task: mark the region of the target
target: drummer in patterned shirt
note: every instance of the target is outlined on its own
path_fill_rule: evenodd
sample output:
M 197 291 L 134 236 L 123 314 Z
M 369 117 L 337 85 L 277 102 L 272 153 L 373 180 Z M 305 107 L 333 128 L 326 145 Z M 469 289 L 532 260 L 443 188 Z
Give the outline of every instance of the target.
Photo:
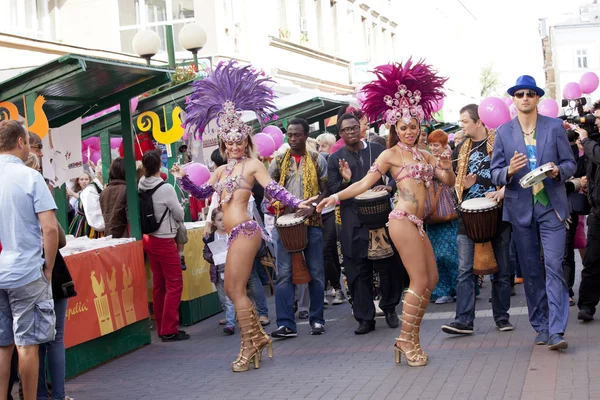
M 492 184 L 490 169 L 491 156 L 494 144 L 494 133 L 488 131 L 479 117 L 477 104 L 470 104 L 460 109 L 460 125 L 467 138 L 463 143 L 454 150 L 453 156 L 456 179 L 455 187 L 459 204 L 466 200 L 486 197 L 500 203 L 504 196 L 504 188 L 499 190 Z M 467 235 L 463 219 L 459 216 L 458 239 L 459 268 L 456 292 L 456 312 L 455 321 L 442 327 L 442 331 L 451 334 L 472 334 L 474 330 L 476 287 L 477 276 L 473 274 L 475 248 L 474 243 Z M 499 270 L 493 275 L 492 292 L 492 307 L 494 320 L 499 331 L 510 331 L 514 329 L 509 320 L 509 313 L 511 292 L 509 262 L 510 224 L 502 222 L 492 242 L 493 252 Z
M 299 198 L 309 198 L 318 195 L 316 203 L 326 196 L 327 188 L 327 164 L 325 160 L 319 153 L 311 151 L 306 148 L 306 143 L 310 129 L 307 120 L 300 118 L 290 120 L 287 130 L 288 143 L 290 147 L 284 154 L 276 157 L 272 162 L 269 169 L 270 177 L 286 188 L 290 193 Z M 308 227 L 308 240 L 304 253 L 311 279 L 308 284 L 310 296 L 310 307 L 309 320 L 312 335 L 317 335 L 325 333 L 323 311 L 324 306 L 323 297 L 325 280 L 324 275 L 323 238 L 321 216 L 315 212 L 315 207 L 297 211 L 296 217 L 307 217 L 306 223 Z M 277 321 L 278 328 L 270 334 L 274 338 L 283 339 L 297 336 L 297 330 L 294 315 L 294 302 L 295 292 L 292 280 L 292 255 L 287 252 L 278 234 L 277 229 L 273 229 L 273 239 L 276 244 L 276 262 L 278 274 L 275 286 L 275 294 Z

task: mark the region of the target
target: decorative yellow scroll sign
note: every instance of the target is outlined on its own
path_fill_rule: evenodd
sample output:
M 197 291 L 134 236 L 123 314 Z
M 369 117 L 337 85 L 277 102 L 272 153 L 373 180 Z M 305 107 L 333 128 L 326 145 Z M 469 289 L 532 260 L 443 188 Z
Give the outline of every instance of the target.
M 38 96 L 35 101 L 33 106 L 35 119 L 33 123 L 29 124 L 32 121 L 27 121 L 28 130 L 38 135 L 42 139 L 49 133 L 49 125 L 47 117 L 43 109 L 43 105 L 46 101 L 43 96 Z M 6 101 L 4 102 L 0 102 L 0 121 L 5 120 L 19 120 L 20 118 L 17 107 L 11 102 Z
M 159 116 L 150 110 L 140 114 L 137 120 L 137 124 L 139 129 L 144 132 L 149 131 L 152 127 L 152 135 L 156 141 L 162 144 L 171 144 L 180 140 L 185 132 L 180 118 L 181 108 L 176 106 L 172 111 L 172 127 L 164 132 L 161 129 L 161 124 Z M 166 111 L 163 106 L 163 110 L 165 130 L 167 126 L 166 117 Z

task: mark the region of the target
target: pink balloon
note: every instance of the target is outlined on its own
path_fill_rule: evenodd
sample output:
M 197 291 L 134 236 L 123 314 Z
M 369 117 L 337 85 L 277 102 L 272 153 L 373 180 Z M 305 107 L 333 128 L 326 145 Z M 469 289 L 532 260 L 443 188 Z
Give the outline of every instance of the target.
M 553 99 L 547 98 L 543 100 L 538 104 L 538 110 L 539 114 L 549 117 L 554 118 L 558 117 L 559 112 L 559 108 L 558 103 Z
M 113 149 L 117 149 L 120 147 L 122 140 L 122 138 L 110 138 L 110 148 Z
M 284 135 L 280 128 L 274 125 L 270 125 L 265 127 L 261 132 L 266 134 L 272 138 L 275 144 L 275 150 L 279 149 L 284 142 Z
M 592 72 L 585 72 L 581 77 L 579 81 L 579 85 L 582 92 L 586 94 L 590 94 L 594 92 L 598 88 L 599 84 L 599 79 L 596 73 Z
M 82 141 L 81 144 L 82 153 L 87 153 L 88 145 L 85 141 Z
M 82 155 L 82 161 L 85 165 L 86 164 L 88 163 L 88 159 L 87 152 L 83 152 Z
M 263 157 L 267 157 L 271 156 L 276 149 L 277 149 L 276 144 L 272 137 L 265 133 L 259 133 L 253 136 L 252 140 L 256 148 L 258 154 Z
M 509 106 L 509 108 L 510 118 L 513 119 L 518 116 L 518 110 L 515 104 L 514 103 Z
M 510 107 L 513 103 L 512 99 L 507 97 L 504 97 L 503 99 L 507 106 Z
M 576 99 L 581 97 L 582 95 L 582 91 L 578 83 L 573 82 L 569 82 L 564 86 L 563 91 L 563 98 L 571 100 L 572 99 Z
M 487 126 L 494 129 L 507 122 L 511 119 L 509 108 L 503 100 L 497 97 L 488 97 L 482 101 L 478 107 L 478 111 L 481 121 Z
M 92 153 L 91 151 L 90 157 L 89 159 L 96 165 L 99 163 L 97 162 L 101 160 L 101 155 L 100 151 L 93 151 Z
M 345 143 L 342 137 L 331 147 L 330 152 L 330 154 L 334 154 L 336 151 L 345 146 Z
M 84 142 L 91 151 L 99 151 L 100 149 L 100 139 L 97 137 L 91 137 L 85 140 L 84 141 Z
M 210 178 L 210 172 L 208 168 L 204 164 L 198 163 L 191 163 L 184 168 L 185 173 L 189 176 L 190 180 L 197 185 L 200 186 L 207 182 Z
M 436 113 L 442 109 L 444 104 L 444 98 L 440 98 L 442 99 L 435 101 L 432 105 L 432 112 L 435 113 Z

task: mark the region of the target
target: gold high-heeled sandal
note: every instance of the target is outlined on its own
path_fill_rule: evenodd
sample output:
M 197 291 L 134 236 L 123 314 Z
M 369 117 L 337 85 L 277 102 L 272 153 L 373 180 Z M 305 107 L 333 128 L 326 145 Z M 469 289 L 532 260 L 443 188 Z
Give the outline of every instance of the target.
M 249 370 L 250 363 L 254 361 L 254 368 L 259 370 L 262 350 L 264 346 L 256 340 L 263 336 L 259 336 L 260 330 L 256 329 L 257 318 L 254 317 L 253 308 L 245 309 L 236 310 L 236 314 L 240 333 L 241 343 L 240 352 L 237 358 L 232 364 L 232 372 L 244 372 Z M 248 323 L 243 323 L 244 321 L 248 321 Z M 242 314 L 248 314 L 245 316 Z
M 409 324 L 412 328 L 410 332 L 404 329 L 401 330 L 401 335 L 409 335 L 411 339 L 405 339 L 400 337 L 396 338 L 396 343 L 398 341 L 412 344 L 412 350 L 404 350 L 395 343 L 394 345 L 395 361 L 398 365 L 401 361 L 401 354 L 404 354 L 405 357 L 409 366 L 423 366 L 427 365 L 428 357 L 423 351 L 417 342 L 420 324 L 425 309 L 421 305 L 425 299 L 424 296 L 418 295 L 412 289 L 407 289 L 406 292 L 417 298 L 419 304 L 414 304 L 403 299 L 403 304 L 407 305 L 417 310 L 415 314 L 410 313 L 404 306 L 403 308 L 402 319 L 402 328 L 406 328 Z M 408 321 L 407 317 L 412 317 L 412 321 Z
M 419 341 L 415 344 L 419 353 L 423 356 L 428 359 L 428 354 L 423 351 L 420 345 L 420 327 L 422 323 L 424 314 L 429 303 L 432 292 L 426 287 L 424 294 L 420 300 L 418 307 L 414 307 L 418 309 L 417 316 L 415 320 L 416 327 L 412 330 Z M 423 305 L 424 300 L 425 304 Z
M 263 359 L 262 358 L 262 353 L 264 348 L 267 347 L 267 354 L 269 359 L 274 357 L 271 337 L 266 333 L 259 319 L 255 306 L 253 305 L 251 309 L 254 316 L 255 324 L 258 329 L 262 335 L 264 340 L 265 340 L 263 344 L 259 344 L 260 349 L 259 350 L 259 360 Z

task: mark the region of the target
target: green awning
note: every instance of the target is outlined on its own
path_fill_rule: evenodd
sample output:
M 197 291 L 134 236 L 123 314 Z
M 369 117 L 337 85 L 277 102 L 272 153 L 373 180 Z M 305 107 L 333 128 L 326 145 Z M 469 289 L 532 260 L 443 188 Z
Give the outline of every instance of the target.
M 77 55 L 69 54 L 0 83 L 0 101 L 8 101 L 16 105 L 21 115 L 25 115 L 23 97 L 32 94 L 45 96 L 46 101 L 44 109 L 51 127 L 59 127 L 81 116 L 92 114 L 119 104 L 125 98 L 132 98 L 157 87 L 170 82 L 173 71 L 161 68 Z

